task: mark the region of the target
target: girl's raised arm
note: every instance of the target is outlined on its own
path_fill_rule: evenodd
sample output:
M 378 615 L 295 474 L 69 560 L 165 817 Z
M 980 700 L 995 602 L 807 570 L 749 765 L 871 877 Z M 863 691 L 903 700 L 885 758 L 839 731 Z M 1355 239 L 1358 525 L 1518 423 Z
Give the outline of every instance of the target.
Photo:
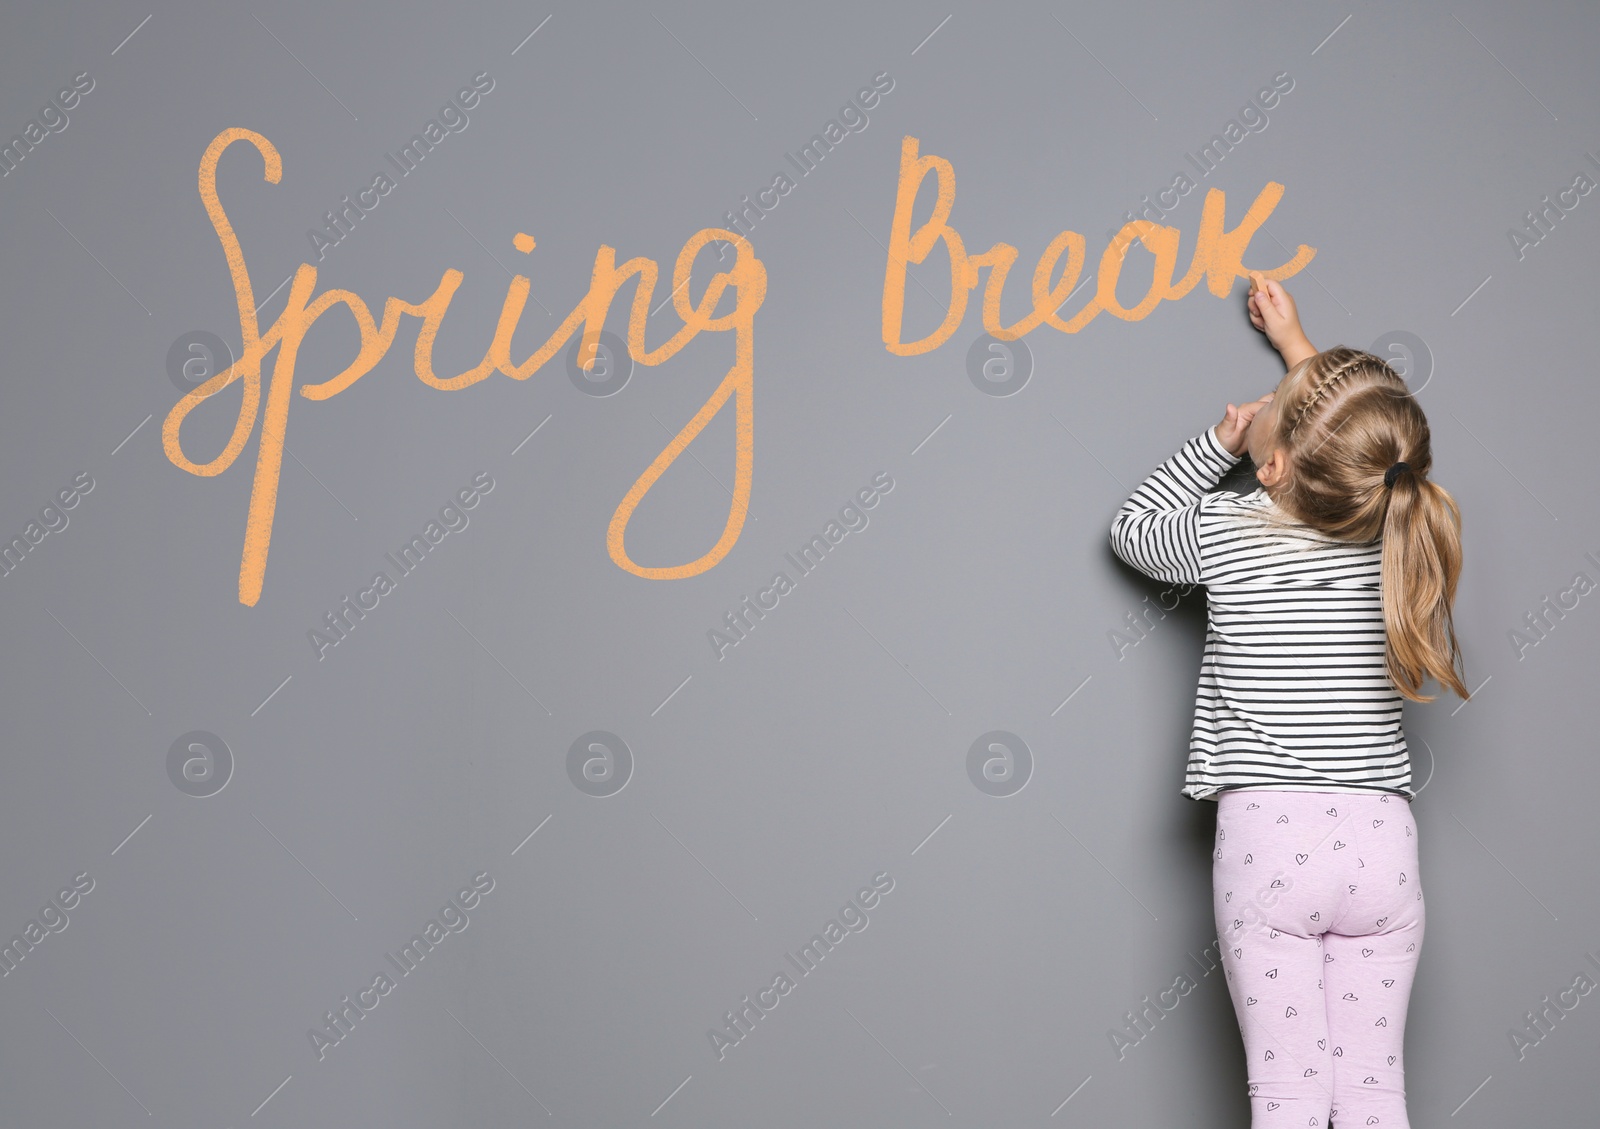
M 1157 468 L 1121 507 L 1111 526 L 1111 547 L 1120 558 L 1144 574 L 1169 583 L 1204 583 L 1199 536 L 1200 501 L 1240 459 L 1224 447 L 1211 427 L 1186 442 L 1180 450 Z

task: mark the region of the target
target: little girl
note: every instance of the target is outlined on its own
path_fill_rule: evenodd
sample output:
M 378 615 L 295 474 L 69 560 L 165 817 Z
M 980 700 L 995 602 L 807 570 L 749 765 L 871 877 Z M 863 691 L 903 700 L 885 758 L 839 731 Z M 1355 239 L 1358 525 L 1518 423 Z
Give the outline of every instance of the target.
M 1213 868 L 1214 908 L 1224 967 L 1245 1047 L 1253 1129 L 1349 1127 L 1406 1129 L 1403 1042 L 1407 1006 L 1425 926 L 1410 764 L 1401 724 L 1403 698 L 1419 701 L 1426 676 L 1466 699 L 1451 614 L 1461 563 L 1459 510 L 1449 494 L 1430 479 L 1430 432 L 1423 411 L 1400 377 L 1379 357 L 1340 346 L 1318 353 L 1304 336 L 1292 297 L 1275 281 L 1256 274 L 1248 302 L 1250 318 L 1282 355 L 1288 370 L 1274 392 L 1243 406 L 1228 405 L 1222 422 L 1191 439 L 1136 490 L 1114 519 L 1110 542 L 1120 558 L 1155 579 L 1207 588 L 1208 624 L 1183 796 L 1218 802 Z M 1210 491 L 1247 451 L 1260 487 L 1247 495 Z

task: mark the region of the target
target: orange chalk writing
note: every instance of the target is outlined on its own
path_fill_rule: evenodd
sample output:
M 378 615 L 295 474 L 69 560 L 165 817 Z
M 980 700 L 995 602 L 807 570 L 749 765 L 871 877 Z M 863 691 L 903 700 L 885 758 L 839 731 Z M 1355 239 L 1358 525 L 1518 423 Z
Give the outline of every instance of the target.
M 981 254 L 969 255 L 958 232 L 948 223 L 955 199 L 955 175 L 950 160 L 932 155 L 919 155 L 919 139 L 907 135 L 902 141 L 901 164 L 887 257 L 882 300 L 882 338 L 889 352 L 908 357 L 932 351 L 948 340 L 963 321 L 970 292 L 978 286 L 980 268 L 988 267 L 982 314 L 985 330 L 1000 340 L 1016 340 L 1044 323 L 1065 333 L 1076 333 L 1103 311 L 1130 322 L 1144 319 L 1161 301 L 1181 299 L 1204 277 L 1213 296 L 1227 297 L 1236 278 L 1250 276 L 1241 263 L 1250 241 L 1283 196 L 1284 185 L 1269 181 L 1233 230 L 1224 229 L 1225 193 L 1214 187 L 1207 192 L 1189 270 L 1174 283 L 1181 233 L 1175 228 L 1140 219 L 1124 225 L 1100 258 L 1095 294 L 1070 320 L 1062 321 L 1056 312 L 1076 288 L 1085 260 L 1085 238 L 1076 232 L 1062 231 L 1042 252 L 1032 277 L 1032 312 L 1009 327 L 1000 323 L 1001 295 L 1018 250 L 1000 242 Z M 909 265 L 921 264 L 941 241 L 950 261 L 950 295 L 943 323 L 919 341 L 903 342 L 903 314 Z M 1151 284 L 1138 305 L 1125 309 L 1115 295 L 1124 259 L 1134 239 L 1154 254 Z M 938 190 L 931 216 L 912 232 L 912 208 L 921 184 L 931 174 Z M 1316 249 L 1302 244 L 1288 262 L 1258 272 L 1280 281 L 1301 271 L 1315 255 Z M 1064 252 L 1068 259 L 1054 287 L 1048 282 Z
M 519 363 L 510 350 L 529 295 L 531 279 L 518 273 L 508 286 L 496 328 L 480 362 L 464 372 L 442 376 L 434 370 L 433 346 L 464 274 L 447 268 L 432 294 L 416 302 L 388 296 L 377 319 L 360 295 L 339 288 L 317 293 L 317 267 L 303 262 L 293 276 L 285 309 L 263 333 L 243 251 L 218 194 L 215 175 L 224 151 L 241 141 L 258 151 L 267 183 L 278 184 L 283 170 L 280 154 L 266 136 L 234 127 L 220 132 L 205 149 L 198 170 L 198 190 L 227 262 L 238 308 L 242 346 L 240 359 L 179 399 L 163 422 L 163 447 L 171 463 L 194 475 L 217 476 L 231 467 L 261 423 L 240 561 L 239 602 L 254 607 L 263 591 L 300 347 L 314 324 L 337 306 L 355 322 L 360 346 L 342 372 L 298 383 L 299 397 L 320 402 L 341 393 L 378 365 L 393 344 L 403 315 L 419 319 L 412 364 L 419 381 L 439 390 L 459 391 L 496 373 L 526 381 L 578 334 L 579 355 L 592 359 L 607 316 L 622 287 L 634 282 L 627 334 L 629 356 L 649 367 L 670 359 L 701 332 L 733 333 L 733 361 L 718 386 L 632 484 L 612 514 L 606 533 L 607 552 L 618 568 L 647 579 L 685 579 L 713 568 L 736 544 L 747 516 L 753 476 L 754 319 L 766 296 L 766 268 L 741 233 L 723 228 L 703 228 L 685 241 L 674 264 L 671 301 L 683 326 L 655 350 L 646 347 L 645 330 L 661 268 L 654 260 L 638 256 L 618 264 L 612 246 L 598 247 L 588 290 L 544 343 Z M 1087 260 L 1084 236 L 1064 229 L 1041 252 L 1030 279 L 1032 311 L 1009 326 L 1001 323 L 1002 295 L 1019 251 L 1003 241 L 971 255 L 950 220 L 955 198 L 954 166 L 942 157 L 920 154 L 917 137 L 904 137 L 882 294 L 882 336 L 888 351 L 905 357 L 933 351 L 956 333 L 986 267 L 981 316 L 985 330 L 1001 340 L 1016 340 L 1042 325 L 1075 334 L 1103 311 L 1126 321 L 1143 320 L 1162 301 L 1183 298 L 1204 278 L 1212 295 L 1225 298 L 1238 277 L 1249 277 L 1242 261 L 1251 240 L 1283 196 L 1283 185 L 1269 181 L 1231 231 L 1225 227 L 1225 194 L 1213 187 L 1206 196 L 1187 272 L 1175 281 L 1181 239 L 1178 229 L 1138 219 L 1123 226 L 1100 256 L 1094 296 L 1066 321 L 1057 314 L 1077 285 Z M 735 417 L 735 487 L 718 541 L 697 559 L 676 565 L 648 566 L 633 561 L 624 545 L 628 523 L 651 488 L 731 399 Z M 949 299 L 941 325 L 919 341 L 902 340 L 907 272 L 943 243 L 950 263 Z M 237 381 L 243 385 L 238 414 L 225 447 L 211 460 L 197 463 L 184 452 L 182 422 L 197 405 Z M 1136 239 L 1153 255 L 1150 284 L 1136 306 L 1123 307 L 1116 296 L 1125 256 Z M 711 241 L 727 242 L 737 250 L 734 265 L 709 277 L 698 304 L 691 302 L 688 282 L 699 252 Z M 912 209 L 920 187 L 929 174 L 938 188 L 932 214 L 913 231 Z M 1305 267 L 1317 251 L 1302 244 L 1288 261 L 1258 273 L 1285 279 Z M 535 249 L 533 237 L 517 232 L 512 244 L 524 254 Z M 731 312 L 712 316 L 730 287 L 735 294 Z M 276 351 L 269 378 L 263 383 L 263 363 Z
M 300 383 L 300 397 L 323 401 L 347 389 L 379 363 L 392 345 L 403 314 L 421 319 L 413 358 L 416 376 L 434 389 L 459 390 L 498 372 L 517 380 L 527 379 L 581 330 L 579 355 L 593 359 L 601 328 L 620 288 L 637 276 L 628 326 L 628 349 L 635 362 L 653 367 L 672 357 L 702 331 L 734 333 L 735 361 L 715 391 L 638 478 L 614 511 L 605 539 L 610 557 L 623 570 L 651 580 L 694 576 L 715 566 L 736 543 L 747 515 L 753 472 L 753 330 L 766 290 L 766 270 L 743 235 L 721 228 L 704 228 L 683 244 L 674 267 L 672 302 L 684 326 L 657 350 L 646 349 L 645 328 L 660 267 L 653 259 L 633 258 L 617 266 L 614 248 L 602 245 L 597 252 L 589 291 L 543 345 L 519 364 L 510 355 L 511 342 L 529 293 L 530 278 L 516 274 L 509 286 L 494 335 L 480 364 L 455 376 L 441 377 L 433 370 L 432 347 L 463 273 L 446 269 L 433 294 L 417 303 L 389 296 L 378 321 L 358 294 L 336 288 L 316 296 L 317 267 L 303 262 L 294 275 L 284 313 L 262 334 L 243 251 L 217 194 L 216 171 L 224 150 L 243 140 L 261 153 L 264 179 L 276 185 L 282 176 L 281 156 L 266 136 L 237 127 L 219 132 L 206 149 L 199 166 L 198 189 L 226 258 L 237 301 L 243 347 L 239 360 L 178 400 L 163 424 L 163 447 L 171 463 L 192 474 L 214 477 L 231 467 L 262 417 L 255 472 L 246 518 L 238 591 L 241 604 L 255 606 L 263 590 L 299 349 L 315 321 L 338 305 L 358 326 L 360 349 L 344 370 L 317 383 Z M 734 402 L 736 429 L 735 489 L 718 542 L 696 560 L 672 566 L 645 566 L 631 560 L 624 545 L 628 522 L 647 492 L 731 397 Z M 199 403 L 236 381 L 243 383 L 239 412 L 227 445 L 214 459 L 198 464 L 185 454 L 181 440 L 182 422 Z M 737 250 L 732 268 L 712 275 L 698 305 L 691 305 L 688 282 L 698 252 L 712 240 L 726 241 Z M 710 316 L 730 286 L 736 295 L 732 311 L 719 317 Z M 262 403 L 262 365 L 275 348 L 276 356 Z M 513 241 L 519 251 L 532 251 L 535 240 L 520 232 Z

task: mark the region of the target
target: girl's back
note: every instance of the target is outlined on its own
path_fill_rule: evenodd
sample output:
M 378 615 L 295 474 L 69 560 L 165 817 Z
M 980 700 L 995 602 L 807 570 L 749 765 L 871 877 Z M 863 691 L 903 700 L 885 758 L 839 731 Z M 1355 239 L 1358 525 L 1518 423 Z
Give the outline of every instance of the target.
M 1401 726 L 1402 700 L 1386 672 L 1381 579 L 1382 543 L 1341 543 L 1305 527 L 1263 523 L 1260 511 L 1275 504 L 1262 489 L 1243 496 L 1222 495 L 1201 510 L 1199 540 L 1208 604 L 1207 642 L 1200 676 L 1185 793 L 1199 799 L 1223 788 L 1240 785 L 1342 791 L 1389 791 L 1412 796 L 1408 753 Z
M 1324 536 L 1282 513 L 1263 488 L 1244 495 L 1209 492 L 1237 461 L 1208 428 L 1155 471 L 1127 501 L 1112 524 L 1111 545 L 1122 559 L 1159 579 L 1206 586 L 1208 621 L 1183 795 L 1210 800 L 1222 789 L 1245 786 L 1297 790 L 1411 792 L 1409 758 L 1401 727 L 1401 699 L 1385 669 L 1386 638 L 1381 586 L 1382 542 L 1353 543 Z

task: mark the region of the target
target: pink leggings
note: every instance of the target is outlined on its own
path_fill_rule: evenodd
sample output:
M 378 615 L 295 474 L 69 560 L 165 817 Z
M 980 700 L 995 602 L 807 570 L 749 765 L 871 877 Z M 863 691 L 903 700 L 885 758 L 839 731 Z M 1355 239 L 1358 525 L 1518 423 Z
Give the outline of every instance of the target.
M 1242 788 L 1219 793 L 1213 871 L 1214 907 L 1225 972 L 1244 1043 L 1253 1129 L 1323 1129 L 1331 1120 L 1341 1129 L 1409 1129 L 1404 1096 L 1403 1041 L 1408 1002 L 1424 931 L 1424 903 L 1419 879 L 1417 831 L 1407 798 L 1396 794 L 1294 791 Z

